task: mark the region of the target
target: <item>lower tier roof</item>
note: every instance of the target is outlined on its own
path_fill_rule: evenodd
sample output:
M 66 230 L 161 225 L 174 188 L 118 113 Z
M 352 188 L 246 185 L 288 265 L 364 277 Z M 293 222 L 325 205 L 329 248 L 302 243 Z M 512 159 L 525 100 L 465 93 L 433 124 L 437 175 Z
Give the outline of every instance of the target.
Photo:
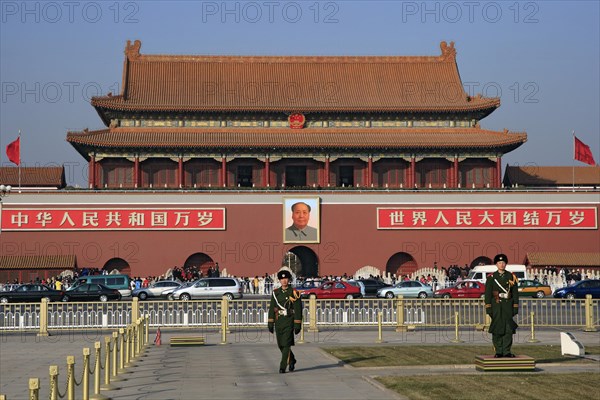
M 354 128 L 350 129 L 332 128 L 311 128 L 294 130 L 287 128 L 171 128 L 120 127 L 94 131 L 69 132 L 66 139 L 85 157 L 89 151 L 113 149 L 117 150 L 130 149 L 201 150 L 207 152 L 221 150 L 264 149 L 269 151 L 298 149 L 331 150 L 337 149 L 415 151 L 435 150 L 442 151 L 469 149 L 493 151 L 505 153 L 516 149 L 528 139 L 525 132 L 514 133 L 506 131 L 501 132 L 476 128 Z

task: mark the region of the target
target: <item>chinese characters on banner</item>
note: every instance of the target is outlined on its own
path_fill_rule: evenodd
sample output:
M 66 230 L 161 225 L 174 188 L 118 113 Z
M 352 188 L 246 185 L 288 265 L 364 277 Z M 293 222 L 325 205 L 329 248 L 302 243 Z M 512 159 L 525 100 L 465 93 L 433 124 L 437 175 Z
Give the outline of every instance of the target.
M 132 209 L 128 208 L 66 209 L 55 209 L 39 208 L 7 209 L 2 209 L 1 222 L 2 231 L 33 231 L 82 230 L 225 230 L 225 208 L 204 208 L 166 209 L 154 208 L 150 209 L 140 208 Z
M 457 208 L 377 208 L 377 229 L 597 229 L 597 207 L 556 207 L 552 208 L 542 207 L 516 207 L 488 208 L 461 207 Z

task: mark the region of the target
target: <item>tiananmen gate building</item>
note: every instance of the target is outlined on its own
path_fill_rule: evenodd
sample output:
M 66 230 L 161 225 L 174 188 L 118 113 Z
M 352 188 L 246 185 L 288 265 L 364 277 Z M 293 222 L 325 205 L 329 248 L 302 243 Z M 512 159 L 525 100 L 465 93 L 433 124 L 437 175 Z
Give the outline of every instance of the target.
M 140 54 L 141 42 L 126 43 L 121 92 L 91 99 L 105 128 L 67 133 L 67 140 L 89 164 L 88 190 L 17 193 L 3 199 L 1 219 L 2 256 L 76 255 L 76 265 L 121 270 L 135 276 L 160 275 L 173 266 L 196 266 L 204 270 L 216 262 L 230 274 L 249 277 L 277 271 L 289 252 L 300 260 L 294 271 L 303 276 L 352 274 L 363 267 L 373 267 L 385 273 L 402 274 L 424 267 L 489 263 L 497 252 L 505 252 L 512 263 L 523 263 L 528 253 L 551 252 L 600 253 L 598 222 L 599 191 L 511 191 L 502 185 L 502 156 L 526 143 L 527 133 L 483 129 L 479 122 L 500 106 L 500 99 L 466 94 L 457 68 L 455 44 L 442 42 L 438 56 L 211 56 Z M 308 228 L 299 228 L 291 210 L 302 202 L 309 212 Z

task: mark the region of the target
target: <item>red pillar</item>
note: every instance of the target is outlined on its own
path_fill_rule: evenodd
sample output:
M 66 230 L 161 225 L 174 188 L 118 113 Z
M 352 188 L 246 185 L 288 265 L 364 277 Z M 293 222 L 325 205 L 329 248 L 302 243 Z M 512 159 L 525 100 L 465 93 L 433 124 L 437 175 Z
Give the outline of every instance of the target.
M 221 167 L 221 181 L 220 183 L 222 187 L 226 187 L 227 185 L 227 169 L 226 156 L 222 156 Z
M 183 160 L 181 156 L 180 156 L 178 160 L 178 167 L 177 182 L 177 186 L 181 188 L 184 184 L 183 165 Z
M 140 175 L 139 170 L 139 156 L 135 156 L 134 161 L 134 187 L 137 188 L 138 188 L 140 183 L 139 180 Z
M 264 184 L 266 187 L 270 187 L 270 159 L 267 155 L 265 162 L 265 173 Z
M 459 177 L 458 170 L 459 172 L 458 163 L 458 158 L 455 157 L 453 163 L 453 179 L 454 181 L 452 187 L 458 188 Z
M 410 177 L 409 175 L 410 188 L 414 188 L 414 187 L 416 183 L 416 164 L 415 157 L 411 155 L 410 167 L 409 171 Z
M 499 156 L 497 157 L 496 166 L 496 178 L 495 187 L 500 188 L 502 184 L 501 175 L 501 157 Z
M 372 158 L 370 155 L 368 159 L 367 178 L 367 185 L 369 188 L 372 184 L 372 177 L 373 163 Z
M 329 186 L 330 182 L 330 161 L 329 156 L 326 156 L 325 163 L 325 170 L 324 185 L 325 187 Z
M 95 187 L 96 189 L 96 174 L 95 172 L 96 168 L 95 155 L 91 155 L 90 157 L 89 166 L 89 175 L 88 179 L 90 188 L 94 189 Z

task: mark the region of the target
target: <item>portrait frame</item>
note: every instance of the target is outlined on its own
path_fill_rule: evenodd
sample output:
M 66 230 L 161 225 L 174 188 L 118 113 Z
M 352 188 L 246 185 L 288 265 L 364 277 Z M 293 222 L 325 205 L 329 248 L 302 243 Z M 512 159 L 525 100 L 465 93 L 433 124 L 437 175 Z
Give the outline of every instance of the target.
M 294 196 L 292 197 L 284 197 L 282 206 L 283 210 L 283 224 L 282 229 L 283 243 L 320 243 L 320 206 L 321 198 L 314 196 Z M 292 214 L 292 207 L 298 203 L 303 203 L 310 207 L 308 225 L 302 230 L 297 229 Z

